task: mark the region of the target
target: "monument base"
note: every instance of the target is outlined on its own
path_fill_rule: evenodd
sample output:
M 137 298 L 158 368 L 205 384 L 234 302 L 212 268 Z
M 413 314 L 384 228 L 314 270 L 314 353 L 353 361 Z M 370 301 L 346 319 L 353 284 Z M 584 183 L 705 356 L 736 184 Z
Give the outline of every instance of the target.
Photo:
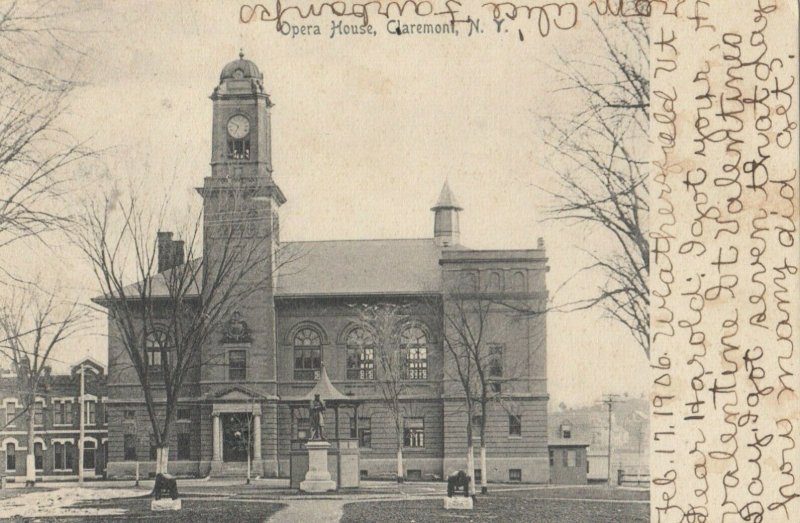
M 181 503 L 181 499 L 162 498 L 158 500 L 154 499 L 151 500 L 151 511 L 174 511 L 181 510 L 182 506 Z
M 473 510 L 473 501 L 472 497 L 456 496 L 451 497 L 444 497 L 444 509 L 451 510 Z
M 319 493 L 336 490 L 337 486 L 336 482 L 332 480 L 327 468 L 327 460 L 328 450 L 331 445 L 327 441 L 321 440 L 313 440 L 306 443 L 306 447 L 308 454 L 308 470 L 303 481 L 299 485 L 300 490 L 304 492 Z

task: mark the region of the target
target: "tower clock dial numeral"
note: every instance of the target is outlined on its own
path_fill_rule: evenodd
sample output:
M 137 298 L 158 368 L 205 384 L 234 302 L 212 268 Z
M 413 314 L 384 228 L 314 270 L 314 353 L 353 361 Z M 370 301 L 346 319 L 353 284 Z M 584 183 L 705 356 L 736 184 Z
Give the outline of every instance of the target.
M 241 139 L 248 135 L 250 130 L 250 121 L 243 115 L 239 114 L 232 117 L 228 120 L 227 126 L 227 130 L 230 136 L 235 139 Z

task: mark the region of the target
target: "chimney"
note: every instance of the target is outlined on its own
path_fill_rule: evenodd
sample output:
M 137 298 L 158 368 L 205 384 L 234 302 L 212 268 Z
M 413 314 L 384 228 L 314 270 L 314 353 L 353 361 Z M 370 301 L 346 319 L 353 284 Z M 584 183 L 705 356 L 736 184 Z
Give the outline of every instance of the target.
M 173 261 L 175 253 L 172 239 L 173 233 L 159 231 L 157 234 L 157 247 L 158 269 L 158 273 L 161 273 L 173 267 Z

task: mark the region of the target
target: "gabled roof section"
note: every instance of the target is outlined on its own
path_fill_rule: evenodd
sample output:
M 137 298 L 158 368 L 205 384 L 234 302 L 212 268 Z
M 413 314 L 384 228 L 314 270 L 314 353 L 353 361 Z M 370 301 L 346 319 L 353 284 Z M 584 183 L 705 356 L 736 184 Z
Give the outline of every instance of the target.
M 183 270 L 184 264 L 175 268 L 153 275 L 147 280 L 151 288 L 148 295 L 153 298 L 166 298 L 170 296 L 169 285 L 170 278 L 175 270 Z M 143 283 L 140 281 L 123 287 L 124 295 L 130 300 L 135 300 L 140 299 L 140 290 Z M 200 295 L 200 286 L 199 282 L 195 280 L 190 283 L 190 287 L 184 295 L 186 297 L 196 297 Z M 120 297 L 99 296 L 92 298 L 93 302 L 103 305 Z M 202 258 L 196 258 L 187 263 L 198 264 L 202 262 Z
M 388 295 L 420 294 L 439 293 L 442 287 L 439 262 L 442 250 L 432 238 L 418 239 L 346 240 L 293 242 L 282 242 L 280 250 L 293 260 L 282 266 L 278 275 L 275 293 L 277 297 L 359 295 L 383 294 Z M 166 298 L 170 297 L 168 284 L 171 270 L 153 276 L 148 283 L 153 286 L 149 294 L 153 298 Z M 140 282 L 125 286 L 124 291 L 128 299 L 138 299 Z M 186 297 L 200 296 L 200 286 L 196 281 Z M 97 297 L 92 300 L 101 304 L 111 301 L 106 297 Z M 199 258 L 189 263 L 201 263 Z

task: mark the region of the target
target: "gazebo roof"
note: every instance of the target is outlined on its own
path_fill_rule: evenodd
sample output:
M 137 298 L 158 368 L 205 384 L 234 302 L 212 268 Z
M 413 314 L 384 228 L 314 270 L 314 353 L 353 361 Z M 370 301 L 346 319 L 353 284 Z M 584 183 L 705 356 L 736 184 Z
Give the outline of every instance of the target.
M 320 398 L 325 402 L 341 402 L 353 403 L 359 401 L 354 397 L 346 395 L 337 389 L 330 381 L 326 368 L 323 363 L 321 370 L 320 378 L 312 389 L 301 398 L 290 398 L 286 401 L 308 403 L 314 399 L 317 394 Z

